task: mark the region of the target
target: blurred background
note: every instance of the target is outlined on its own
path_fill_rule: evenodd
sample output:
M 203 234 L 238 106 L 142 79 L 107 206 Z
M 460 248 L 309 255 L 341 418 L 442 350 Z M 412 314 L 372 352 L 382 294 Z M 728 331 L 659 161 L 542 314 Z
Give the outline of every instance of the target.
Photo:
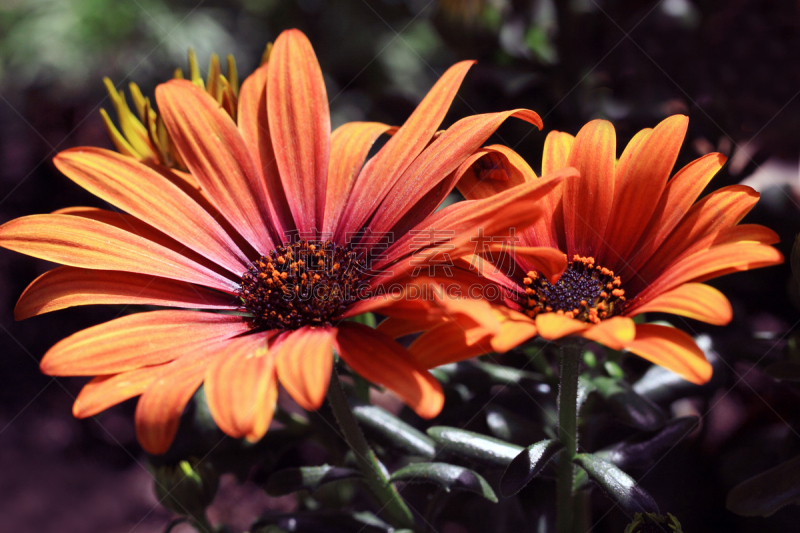
M 57 151 L 80 145 L 110 146 L 98 111 L 114 112 L 101 82 L 104 75 L 125 92 L 133 80 L 147 96 L 179 66 L 187 71 L 187 49 L 193 47 L 203 68 L 213 52 L 235 55 L 242 78 L 257 66 L 265 46 L 284 29 L 297 26 L 311 38 L 325 75 L 334 126 L 350 120 L 376 120 L 400 125 L 444 70 L 459 59 L 477 59 L 448 117 L 447 124 L 469 114 L 523 107 L 537 111 L 544 118 L 544 134 L 520 121 L 509 121 L 492 140 L 514 146 L 538 171 L 546 132 L 554 129 L 574 133 L 593 117 L 611 119 L 617 128 L 619 151 L 636 132 L 678 112 L 692 119 L 678 166 L 714 150 L 728 155 L 729 162 L 707 191 L 742 181 L 760 190 L 763 199 L 745 221 L 765 224 L 782 235 L 781 249 L 787 256 L 800 226 L 800 56 L 800 3 L 794 0 L 317 0 L 0 0 L 0 221 L 74 205 L 104 205 L 57 172 L 50 161 Z M 133 428 L 133 401 L 86 421 L 72 419 L 71 403 L 85 379 L 50 379 L 38 373 L 38 360 L 54 342 L 78 330 L 114 317 L 118 309 L 76 308 L 15 323 L 13 305 L 27 284 L 51 265 L 0 249 L 0 531 L 119 532 L 162 532 L 171 516 L 157 505 Z M 795 531 L 800 515 L 794 506 L 767 518 L 741 518 L 725 510 L 725 496 L 735 484 L 800 452 L 800 397 L 797 388 L 764 375 L 764 365 L 792 356 L 799 316 L 789 265 L 726 277 L 715 284 L 729 296 L 735 308 L 735 322 L 724 329 L 692 323 L 696 333 L 706 333 L 723 362 L 714 388 L 698 400 L 672 406 L 673 412 L 704 414 L 702 429 L 672 451 L 651 471 L 635 475 L 665 510 L 677 515 L 687 532 Z M 266 509 L 292 509 L 293 499 L 268 498 L 253 480 L 241 485 L 226 477 L 210 517 L 244 528 Z M 472 532 L 458 517 L 457 501 L 444 512 L 444 533 Z M 613 509 L 591 531 L 621 532 L 627 520 Z M 598 494 L 597 518 L 611 508 Z

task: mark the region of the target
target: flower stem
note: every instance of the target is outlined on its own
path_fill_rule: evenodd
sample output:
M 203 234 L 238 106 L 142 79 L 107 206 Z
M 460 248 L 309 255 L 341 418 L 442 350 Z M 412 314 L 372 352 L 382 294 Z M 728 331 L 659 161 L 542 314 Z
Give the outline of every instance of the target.
M 412 513 L 398 492 L 389 481 L 388 472 L 370 447 L 359 426 L 349 406 L 337 372 L 334 368 L 328 391 L 327 398 L 345 439 L 352 450 L 365 481 L 381 507 L 380 511 L 393 526 L 400 528 L 414 529 L 415 525 Z
M 557 533 L 572 533 L 575 509 L 573 495 L 574 465 L 572 461 L 577 453 L 577 404 L 579 369 L 583 343 L 566 341 L 561 344 L 561 365 L 558 412 L 559 418 L 558 437 L 564 448 L 560 454 L 557 475 Z

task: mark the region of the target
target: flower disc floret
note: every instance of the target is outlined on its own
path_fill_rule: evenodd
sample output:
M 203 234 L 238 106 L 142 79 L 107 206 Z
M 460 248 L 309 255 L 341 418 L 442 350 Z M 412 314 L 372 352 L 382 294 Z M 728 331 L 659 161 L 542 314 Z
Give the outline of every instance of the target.
M 251 315 L 251 321 L 254 328 L 275 329 L 296 329 L 306 326 L 319 326 L 332 325 L 334 319 L 342 315 L 348 306 L 358 299 L 358 287 L 363 278 L 365 263 L 355 251 L 330 241 L 313 241 L 301 240 L 280 247 L 254 261 L 242 278 L 239 294 L 244 310 Z
M 568 267 L 555 284 L 551 284 L 546 278 L 536 271 L 529 271 L 524 281 L 526 299 L 523 306 L 527 315 L 532 318 L 542 312 L 559 312 L 569 317 L 592 323 L 598 323 L 602 320 L 620 313 L 626 301 L 620 277 L 615 275 L 612 270 L 597 265 L 594 258 L 575 255 Z

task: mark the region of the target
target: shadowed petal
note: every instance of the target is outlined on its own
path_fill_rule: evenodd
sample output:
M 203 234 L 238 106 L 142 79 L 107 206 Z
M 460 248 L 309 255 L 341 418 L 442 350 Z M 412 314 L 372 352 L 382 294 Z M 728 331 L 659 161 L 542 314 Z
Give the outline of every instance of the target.
M 267 342 L 273 332 L 263 332 L 236 338 L 226 343 L 225 348 L 218 353 L 206 371 L 204 385 L 209 408 L 215 421 L 225 433 L 235 438 L 245 438 L 252 442 L 260 440 L 267 431 L 274 413 L 278 392 L 278 384 L 275 368 L 275 356 L 268 351 Z
M 270 343 L 270 351 L 275 351 L 277 374 L 281 384 L 295 401 L 304 409 L 311 411 L 318 409 L 323 403 L 331 376 L 333 365 L 333 344 L 337 329 L 330 327 L 322 327 L 318 328 L 304 327 L 299 329 L 281 334 L 274 344 Z
M 190 353 L 199 346 L 215 340 L 224 340 L 248 331 L 250 327 L 238 316 L 226 315 L 197 311 L 184 311 L 163 310 L 128 315 L 78 332 L 60 341 L 46 353 L 40 364 L 41 371 L 47 375 L 64 376 L 114 374 L 131 370 L 145 366 L 161 364 L 173 360 L 182 353 Z
M 293 29 L 282 32 L 274 43 L 268 64 L 267 106 L 274 153 L 286 196 L 298 230 L 304 234 L 321 229 L 325 204 L 330 148 L 331 127 L 327 96 L 321 70 L 311 44 L 302 32 Z
M 269 219 L 266 185 L 257 172 L 247 147 L 231 117 L 204 91 L 187 80 L 173 80 L 156 87 L 156 97 L 160 111 L 172 139 L 190 171 L 200 184 L 205 194 L 238 232 L 260 253 L 264 254 L 274 248 L 271 236 L 273 231 Z
M 81 419 L 93 416 L 113 406 L 143 393 L 164 371 L 166 365 L 156 365 L 142 368 L 114 375 L 100 376 L 94 378 L 82 388 L 75 400 L 72 411 L 74 416 Z
M 345 322 L 340 326 L 336 341 L 338 353 L 353 370 L 368 380 L 383 385 L 394 392 L 421 417 L 428 419 L 437 416 L 443 407 L 444 397 L 440 383 L 425 369 L 413 363 L 413 360 L 405 349 L 389 337 L 373 329 L 354 322 Z
M 667 292 L 661 294 L 639 306 L 635 306 L 628 312 L 637 314 L 651 312 L 661 312 L 679 315 L 716 325 L 725 325 L 731 321 L 733 312 L 730 304 L 726 297 L 717 289 L 701 283 L 687 283 Z
M 567 262 L 566 255 L 556 248 L 544 247 L 527 247 L 515 246 L 509 249 L 513 254 L 515 258 L 525 271 L 535 270 L 544 275 L 551 283 L 555 283 L 567 267 Z M 489 248 L 493 251 L 504 251 L 501 246 L 493 245 Z
M 677 373 L 692 383 L 701 384 L 708 382 L 712 374 L 712 368 L 706 359 L 704 354 L 689 335 L 677 329 L 666 326 L 651 324 L 638 324 L 636 328 L 636 339 L 628 344 L 627 350 L 656 364 Z
M 491 342 L 493 334 L 486 328 L 469 319 L 449 320 L 427 330 L 414 341 L 409 348 L 414 361 L 425 368 L 434 368 L 442 365 L 464 360 L 493 351 Z
M 188 283 L 139 274 L 114 271 L 99 271 L 67 267 L 59 267 L 41 275 L 28 286 L 20 297 L 15 308 L 15 320 L 21 320 L 34 316 L 74 306 L 105 304 L 148 305 L 202 309 L 235 309 L 239 308 L 233 296 Z
M 101 270 L 118 270 L 174 279 L 202 285 L 233 293 L 238 289 L 236 283 L 200 265 L 180 254 L 135 234 L 101 222 L 78 216 L 53 214 L 49 215 L 33 215 L 12 220 L 0 227 L 0 246 L 28 255 L 70 266 Z
M 458 191 L 468 200 L 474 200 L 487 198 L 520 184 L 536 179 L 536 175 L 524 159 L 511 149 L 500 145 L 490 145 L 482 148 L 463 162 L 462 166 L 468 165 L 457 183 Z

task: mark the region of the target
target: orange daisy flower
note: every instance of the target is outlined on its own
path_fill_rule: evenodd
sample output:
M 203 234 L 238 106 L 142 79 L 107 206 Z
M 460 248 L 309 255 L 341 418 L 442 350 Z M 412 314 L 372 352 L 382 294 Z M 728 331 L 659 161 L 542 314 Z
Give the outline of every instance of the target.
M 279 382 L 304 409 L 317 409 L 323 401 L 331 375 L 334 348 L 355 372 L 394 391 L 423 418 L 437 415 L 444 401 L 439 383 L 387 335 L 346 319 L 374 309 L 391 316 L 435 315 L 438 302 L 381 297 L 379 292 L 412 268 L 417 250 L 445 248 L 462 256 L 472 247 L 468 237 L 480 228 L 495 232 L 530 219 L 528 205 L 575 172 L 562 172 L 553 179 L 486 200 L 462 203 L 440 211 L 435 218 L 437 232 L 455 235 L 452 239 L 435 238 L 420 244 L 410 237 L 433 226 L 425 218 L 437 208 L 467 168 L 463 163 L 507 117 L 515 116 L 542 127 L 536 112 L 519 110 L 468 117 L 440 133 L 436 131 L 472 62 L 457 63 L 445 73 L 402 127 L 363 122 L 345 124 L 331 133 L 328 105 L 322 74 L 309 40 L 296 29 L 280 34 L 265 64 L 243 82 L 239 95 L 220 75 L 220 90 L 206 90 L 188 80 L 171 80 L 155 89 L 160 118 L 147 105 L 142 115 L 152 130 L 163 120 L 164 132 L 149 136 L 132 125 L 115 142 L 139 135 L 138 147 L 127 155 L 87 146 L 58 153 L 54 163 L 67 177 L 125 213 L 78 207 L 15 219 L 0 227 L 0 246 L 64 265 L 40 276 L 26 290 L 15 307 L 18 319 L 81 304 L 133 304 L 179 308 L 131 314 L 79 332 L 52 346 L 41 361 L 41 371 L 54 376 L 95 376 L 79 394 L 72 410 L 77 417 L 88 417 L 124 400 L 140 395 L 135 415 L 139 442 L 151 453 L 164 453 L 174 438 L 183 409 L 203 382 L 211 413 L 221 429 L 230 436 L 258 440 L 268 429 L 275 407 Z M 375 156 L 364 162 L 375 140 L 386 132 L 395 134 Z M 471 313 L 462 303 L 455 312 Z
M 713 370 L 691 337 L 677 328 L 654 324 L 635 324 L 633 318 L 647 312 L 670 313 L 720 326 L 732 319 L 731 305 L 720 291 L 702 282 L 725 274 L 782 263 L 782 254 L 770 245 L 780 240 L 768 227 L 738 223 L 755 206 L 760 194 L 740 184 L 724 187 L 694 202 L 727 159 L 716 152 L 693 161 L 669 179 L 688 126 L 688 117 L 677 115 L 637 134 L 616 160 L 616 135 L 611 123 L 601 120 L 590 121 L 576 136 L 552 131 L 546 138 L 542 166 L 543 174 L 570 166 L 580 170 L 581 178 L 566 181 L 560 190 L 541 199 L 547 214 L 518 234 L 515 245 L 489 243 L 485 253 L 470 258 L 467 269 L 476 269 L 503 290 L 503 302 L 493 304 L 500 327 L 495 333 L 471 320 L 446 320 L 435 325 L 425 319 L 403 323 L 389 319 L 377 329 L 394 336 L 428 329 L 409 349 L 428 368 L 490 351 L 503 352 L 537 335 L 549 340 L 577 336 L 638 355 L 699 384 L 709 380 Z M 504 146 L 490 146 L 457 186 L 467 199 L 486 198 L 537 180 L 533 171 L 519 156 Z M 542 275 L 556 269 L 560 261 L 569 263 L 561 276 Z

